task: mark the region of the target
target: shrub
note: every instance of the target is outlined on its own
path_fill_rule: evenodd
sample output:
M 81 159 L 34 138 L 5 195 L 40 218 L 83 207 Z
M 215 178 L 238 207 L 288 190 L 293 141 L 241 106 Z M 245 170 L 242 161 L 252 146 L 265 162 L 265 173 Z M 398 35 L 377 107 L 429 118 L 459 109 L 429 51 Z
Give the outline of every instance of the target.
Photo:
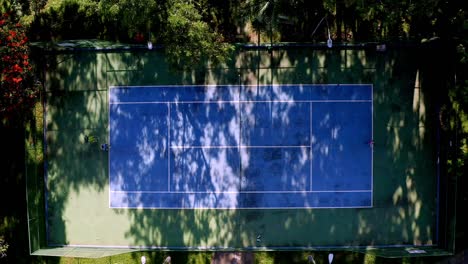
M 3 119 L 11 117 L 15 113 L 21 113 L 24 108 L 30 107 L 37 97 L 37 85 L 35 85 L 33 79 L 32 66 L 30 63 L 29 55 L 28 40 L 25 34 L 24 29 L 20 23 L 16 23 L 10 13 L 4 13 L 0 19 L 0 108 L 0 117 Z

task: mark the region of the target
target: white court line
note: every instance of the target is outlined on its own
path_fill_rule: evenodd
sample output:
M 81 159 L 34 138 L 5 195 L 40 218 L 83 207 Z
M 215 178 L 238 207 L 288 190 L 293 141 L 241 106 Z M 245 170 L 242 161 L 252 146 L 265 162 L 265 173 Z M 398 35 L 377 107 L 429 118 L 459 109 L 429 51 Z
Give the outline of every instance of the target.
M 272 194 L 279 194 L 283 193 L 287 194 L 296 193 L 365 193 L 372 192 L 372 190 L 339 190 L 317 191 L 224 191 L 226 192 L 220 191 L 211 192 L 195 191 L 169 191 L 171 192 L 165 191 L 115 191 L 111 190 L 110 192 L 115 193 L 135 193 L 139 194 L 140 193 L 144 194 L 144 193 L 167 194 L 171 193 L 178 194 L 236 194 L 249 193 Z
M 373 83 L 371 86 L 371 127 L 371 140 L 374 140 L 374 129 L 373 114 L 374 110 L 373 89 Z M 373 183 L 373 166 L 374 160 L 373 156 L 374 152 L 374 144 L 371 149 L 371 191 L 372 189 L 371 196 L 371 207 L 373 207 L 373 188 L 374 190 Z
M 243 142 L 242 137 L 242 126 L 243 128 L 242 119 L 242 114 L 243 110 L 241 105 L 240 104 L 237 106 L 238 110 L 239 122 L 238 120 L 239 128 L 239 138 L 237 146 L 239 149 L 240 150 L 240 145 L 241 147 Z M 239 181 L 238 185 L 239 185 L 238 189 L 241 190 L 242 190 L 243 182 L 244 178 L 243 173 L 243 168 L 242 153 L 241 151 L 238 151 L 239 162 L 239 166 L 238 169 L 239 169 L 238 173 L 239 177 Z M 240 95 L 240 90 L 239 93 Z
M 312 147 L 313 141 L 312 125 L 313 127 L 312 120 L 313 116 L 312 111 L 313 110 L 312 103 L 310 103 L 310 114 L 309 112 L 310 118 L 310 175 L 309 173 L 310 180 L 309 178 L 310 182 L 309 190 L 312 191 L 312 183 L 313 165 L 313 151 Z
M 48 243 L 47 246 L 69 248 L 111 248 L 135 250 L 147 249 L 170 250 L 225 250 L 236 251 L 240 249 L 237 247 L 209 246 L 152 246 L 130 245 L 111 245 L 89 244 L 66 244 Z M 349 246 L 345 245 L 335 246 L 283 246 L 249 247 L 247 246 L 239 248 L 258 250 L 262 251 L 269 250 L 277 250 L 292 249 L 306 251 L 314 251 L 318 249 L 329 249 L 333 250 L 337 248 L 344 249 L 358 249 L 381 248 L 415 247 L 422 248 L 433 248 L 439 245 L 434 243 L 430 245 L 408 244 L 376 245 L 376 244 L 361 246 Z M 310 207 L 304 208 L 290 208 L 293 209 L 309 209 Z M 316 209 L 329 209 L 324 207 L 313 208 Z M 367 207 L 352 207 L 355 208 L 369 208 Z M 111 207 L 114 208 L 127 208 L 125 207 Z M 242 208 L 245 209 L 257 209 L 255 208 Z M 201 208 L 204 209 L 213 209 L 211 208 Z M 132 207 L 136 209 L 140 207 Z M 340 207 L 343 208 L 350 208 L 348 207 Z M 223 208 L 226 209 L 233 209 L 231 208 Z
M 192 210 L 190 211 L 197 210 L 270 210 L 274 209 L 281 210 L 293 210 L 316 209 L 351 209 L 368 208 L 372 208 L 372 206 L 339 206 L 335 207 L 327 206 L 305 206 L 301 207 L 297 206 L 285 207 L 286 206 L 278 207 L 160 207 L 152 206 L 148 207 L 140 206 L 130 206 L 126 207 L 120 206 L 112 206 L 111 209 L 165 209 L 174 210 L 172 209 L 181 210 Z
M 210 149 L 223 149 L 242 148 L 310 148 L 312 147 L 307 145 L 289 146 L 250 146 L 242 145 L 240 146 L 234 145 L 230 146 L 170 146 L 170 148 L 175 149 L 186 149 L 191 148 Z
M 347 83 L 341 84 L 338 83 L 334 84 L 310 84 L 300 83 L 298 84 L 246 84 L 238 85 L 240 84 L 226 85 L 209 84 L 189 85 L 178 85 L 176 84 L 170 85 L 121 85 L 123 86 L 115 85 L 109 86 L 110 89 L 127 88 L 156 88 L 177 87 L 177 88 L 182 87 L 225 87 L 229 88 L 230 87 L 234 88 L 239 87 L 269 87 L 292 86 L 296 86 L 300 87 L 309 86 L 369 86 L 372 84 L 363 84 L 365 83 L 357 84 L 345 84 Z
M 219 100 L 217 101 L 142 101 L 120 102 L 109 102 L 109 104 L 120 104 L 125 105 L 130 104 L 128 105 L 135 104 L 193 104 L 214 104 L 243 103 L 353 103 L 372 102 L 372 100 L 260 100 L 256 101 L 250 100 Z
M 108 207 L 111 208 L 111 203 L 112 199 L 111 194 L 111 157 L 112 149 L 109 149 L 108 154 L 107 166 L 108 170 L 107 171 L 109 189 L 108 202 Z M 107 107 L 108 112 L 107 115 L 108 118 L 107 123 L 107 128 L 108 132 L 106 136 L 106 137 L 110 145 L 111 143 L 111 132 L 112 128 L 111 123 L 111 114 L 110 95 L 110 89 L 107 93 L 107 99 L 109 103 Z M 48 222 L 46 218 L 46 226 Z M 45 120 L 45 115 L 44 118 Z
M 368 102 L 372 103 L 372 114 L 373 112 L 373 98 L 370 100 L 305 100 L 271 101 L 250 101 L 246 100 L 228 101 L 224 100 L 216 101 L 186 101 L 182 102 L 172 101 L 157 102 L 159 101 L 143 102 L 111 102 L 109 97 L 109 105 L 116 104 L 165 104 L 163 103 L 171 104 L 210 103 L 208 104 L 231 103 L 269 103 L 273 102 L 280 103 L 344 103 L 351 103 Z M 221 88 L 226 87 L 230 88 L 255 86 L 256 87 L 278 87 L 285 86 L 283 87 L 292 86 L 303 87 L 326 86 L 371 86 L 373 97 L 373 86 L 369 84 L 322 84 L 318 85 L 312 84 L 284 84 L 262 85 L 258 85 L 252 84 L 254 85 L 164 85 L 156 86 L 152 85 L 144 86 L 109 86 L 109 94 L 111 89 L 118 88 L 143 88 L 145 87 L 152 88 L 175 87 L 173 88 L 194 87 L 217 87 Z M 236 146 L 234 147 L 259 148 L 265 147 L 278 148 L 284 147 L 297 148 L 308 147 L 312 148 L 312 146 Z M 368 208 L 368 206 L 356 207 L 328 207 L 331 208 Z M 373 195 L 373 169 L 371 173 L 372 190 L 370 190 L 372 197 Z M 310 208 L 329 208 L 327 207 L 299 207 L 299 209 Z M 339 191 L 314 191 L 317 192 L 341 192 Z M 169 166 L 168 168 L 170 171 L 170 153 L 168 159 Z M 373 154 L 371 159 L 372 169 L 373 167 Z M 181 147 L 188 148 L 184 146 L 174 146 L 173 148 Z M 295 209 L 292 207 L 284 207 L 287 209 Z M 371 206 L 372 208 L 373 198 L 371 198 Z M 373 125 L 373 113 L 372 115 L 372 127 Z M 109 158 L 109 169 L 110 167 L 110 156 Z M 111 177 L 109 172 L 109 183 Z M 111 204 L 109 196 L 109 207 Z M 263 209 L 261 208 L 251 208 L 254 209 Z M 353 191 L 344 191 L 348 193 Z M 131 207 L 122 207 L 126 209 Z M 266 208 L 270 209 L 273 207 L 268 207 Z M 111 207 L 114 208 L 121 208 L 119 207 Z M 110 122 L 110 116 L 109 118 L 109 124 Z M 148 206 L 143 208 L 149 208 Z M 370 192 L 366 190 L 365 192 Z M 171 207 L 170 209 L 175 209 Z M 169 141 L 168 145 L 170 145 Z M 373 134 L 373 127 L 372 132 Z M 113 192 L 117 191 L 110 191 Z
M 171 157 L 170 149 L 172 149 L 168 146 L 170 146 L 171 138 L 170 139 L 171 130 L 171 113 L 170 108 L 171 110 L 171 106 L 170 104 L 166 104 L 168 105 L 168 140 L 167 144 L 168 148 L 167 150 L 168 160 L 168 191 L 172 191 L 170 189 L 171 180 L 170 175 L 171 177 L 170 164 L 170 155 Z

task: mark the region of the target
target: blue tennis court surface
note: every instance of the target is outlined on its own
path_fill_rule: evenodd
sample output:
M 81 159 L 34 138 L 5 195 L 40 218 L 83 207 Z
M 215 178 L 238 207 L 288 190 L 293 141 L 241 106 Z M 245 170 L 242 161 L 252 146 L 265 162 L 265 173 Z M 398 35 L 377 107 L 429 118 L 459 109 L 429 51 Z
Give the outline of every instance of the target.
M 217 209 L 236 208 L 318 208 L 372 207 L 372 147 L 369 143 L 372 139 L 372 85 L 277 85 L 245 86 L 234 85 L 230 86 L 171 86 L 111 87 L 109 94 L 110 147 L 109 152 L 110 208 L 161 208 L 178 209 L 211 208 Z

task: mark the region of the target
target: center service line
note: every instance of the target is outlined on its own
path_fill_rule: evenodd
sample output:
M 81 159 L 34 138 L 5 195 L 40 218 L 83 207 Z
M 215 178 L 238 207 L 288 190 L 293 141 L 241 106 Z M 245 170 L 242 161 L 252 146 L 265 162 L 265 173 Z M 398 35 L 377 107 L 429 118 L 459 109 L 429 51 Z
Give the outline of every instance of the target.
M 310 138 L 310 187 L 310 191 L 312 191 L 312 178 L 313 164 L 312 166 L 313 160 L 313 151 L 312 146 L 313 142 L 312 125 L 312 117 L 313 119 L 312 111 L 313 107 L 312 106 L 312 102 L 310 102 Z
M 171 140 L 170 136 L 171 132 L 171 113 L 170 108 L 171 110 L 170 103 L 168 103 L 168 122 L 167 120 L 168 126 L 168 139 L 167 146 L 169 147 L 170 145 Z M 168 163 L 168 189 L 169 193 L 171 191 L 170 186 L 171 176 L 170 178 L 171 173 L 170 168 L 170 160 L 171 152 L 170 154 L 171 149 L 167 147 Z
M 268 145 L 262 146 L 258 146 L 238 145 L 240 146 L 235 145 L 232 145 L 228 146 L 172 146 L 169 148 L 178 149 L 196 148 L 207 149 L 216 149 L 216 148 L 220 149 L 239 148 L 309 148 L 312 146 L 308 145 L 295 145 L 297 146 L 292 145 L 288 146 L 289 145 L 283 146 L 275 146 L 277 145 L 269 146 Z

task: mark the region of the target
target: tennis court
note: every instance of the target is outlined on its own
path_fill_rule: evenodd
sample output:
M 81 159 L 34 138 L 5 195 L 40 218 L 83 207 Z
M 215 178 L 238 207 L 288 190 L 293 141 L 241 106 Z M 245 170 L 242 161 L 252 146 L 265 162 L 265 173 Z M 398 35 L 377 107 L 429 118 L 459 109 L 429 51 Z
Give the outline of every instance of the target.
M 203 208 L 207 209 L 310 208 L 372 207 L 372 85 L 306 85 L 212 86 L 184 86 L 110 87 L 109 92 L 110 148 L 109 152 L 110 208 L 151 208 L 184 209 Z
M 204 74 L 170 71 L 163 50 L 117 49 L 113 50 L 57 51 L 48 57 L 54 62 L 46 72 L 44 99 L 44 124 L 39 130 L 43 136 L 44 161 L 36 174 L 28 173 L 29 190 L 35 190 L 28 199 L 35 202 L 31 216 L 31 242 L 36 250 L 45 247 L 64 247 L 71 252 L 113 249 L 226 250 L 311 250 L 425 247 L 433 247 L 443 240 L 439 235 L 436 131 L 434 127 L 434 102 L 427 83 L 423 88 L 418 52 L 403 51 L 382 53 L 357 49 L 318 50 L 312 47 L 292 47 L 271 52 L 246 47 L 234 54 L 232 64 L 208 68 Z M 38 198 L 43 193 L 44 205 Z

